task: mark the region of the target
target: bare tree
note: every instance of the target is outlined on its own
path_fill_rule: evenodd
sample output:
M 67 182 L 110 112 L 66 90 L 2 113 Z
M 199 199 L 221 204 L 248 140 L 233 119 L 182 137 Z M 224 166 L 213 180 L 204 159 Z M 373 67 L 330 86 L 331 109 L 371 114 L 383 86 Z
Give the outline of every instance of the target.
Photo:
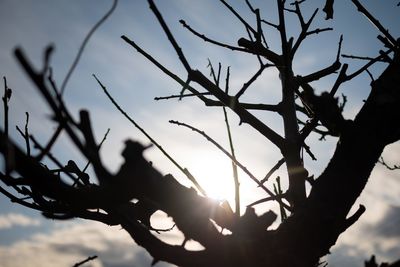
M 233 211 L 227 203 L 220 203 L 207 197 L 207 193 L 188 170 L 180 166 L 168 153 L 119 107 L 98 77 L 94 77 L 111 101 L 137 127 L 182 171 L 193 184 L 193 188 L 184 187 L 171 175 L 162 175 L 141 155 L 147 147 L 135 141 L 127 141 L 122 155 L 125 161 L 115 175 L 111 174 L 104 165 L 99 153 L 102 142 L 95 141 L 88 110 L 81 110 L 78 121 L 74 119 L 63 100 L 63 94 L 68 77 L 59 89 L 51 75 L 50 66 L 51 47 L 46 48 L 43 66 L 39 70 L 33 66 L 20 48 L 15 49 L 15 56 L 51 109 L 58 127 L 46 145 L 41 145 L 28 131 L 28 117 L 25 130 L 19 130 L 26 142 L 26 152 L 19 147 L 8 137 L 8 102 L 12 94 L 4 78 L 4 128 L 1 132 L 0 150 L 5 159 L 5 170 L 0 177 L 9 190 L 0 187 L 2 193 L 16 203 L 39 211 L 48 218 L 59 219 L 81 218 L 98 221 L 110 225 L 119 225 L 128 232 L 137 244 L 145 248 L 156 261 L 164 261 L 183 266 L 317 266 L 322 256 L 326 255 L 342 233 L 358 220 L 365 210 L 363 205 L 353 214 L 348 213 L 366 184 L 373 168 L 378 161 L 387 165 L 380 157 L 386 146 L 400 139 L 398 116 L 400 112 L 400 74 L 399 41 L 357 0 L 350 0 L 376 27 L 384 49 L 374 58 L 341 54 L 343 38 L 339 38 L 332 65 L 307 75 L 299 75 L 293 72 L 293 63 L 297 50 L 309 36 L 331 30 L 333 28 L 311 28 L 318 9 L 307 19 L 301 10 L 304 0 L 291 3 L 281 0 L 277 0 L 278 23 L 272 23 L 261 16 L 261 11 L 245 1 L 257 21 L 253 27 L 226 0 L 219 0 L 245 27 L 248 36 L 239 39 L 236 45 L 225 44 L 199 33 L 182 19 L 181 24 L 200 39 L 239 53 L 245 53 L 258 59 L 260 69 L 236 92 L 229 88 L 230 70 L 223 71 L 220 64 L 217 68 L 210 63 L 211 78 L 192 67 L 153 1 L 149 0 L 150 7 L 187 73 L 186 79 L 180 78 L 165 67 L 127 36 L 121 38 L 183 87 L 181 93 L 167 98 L 197 97 L 207 106 L 221 106 L 236 113 L 241 122 L 249 125 L 280 150 L 282 157 L 263 179 L 257 178 L 236 159 L 232 140 L 230 150 L 226 150 L 203 131 L 181 122 L 170 121 L 198 132 L 214 144 L 231 159 L 235 175 L 235 207 Z M 364 72 L 378 61 L 387 65 L 379 78 L 372 80 L 369 96 L 353 121 L 342 116 L 343 105 L 339 104 L 336 94 L 341 85 Z M 335 152 L 322 174 L 314 180 L 304 165 L 303 152 L 314 157 L 306 142 L 312 131 L 324 136 L 338 136 Z M 282 100 L 275 104 L 243 103 L 240 98 L 267 68 L 274 68 L 280 73 Z M 165 243 L 152 233 L 159 231 L 151 226 L 150 216 L 159 210 L 168 214 L 185 237 L 185 242 L 180 246 Z M 65 132 L 88 162 L 82 171 L 72 159 L 63 165 L 50 152 L 61 132 Z M 239 167 L 265 192 L 265 198 L 249 205 L 245 212 L 240 212 L 240 191 L 237 173 Z M 277 113 L 283 121 L 284 129 L 283 136 L 252 114 L 251 109 Z M 272 211 L 257 216 L 252 206 L 267 201 L 277 202 L 283 222 L 274 230 L 267 230 L 278 216 Z M 283 163 L 287 169 L 288 189 L 284 192 L 278 179 L 274 191 L 263 185 Z M 337 75 L 330 91 L 317 95 L 310 83 L 331 75 Z M 266 26 L 277 30 L 280 37 L 281 51 L 270 50 L 263 30 Z M 296 38 L 288 37 L 286 20 L 288 15 L 297 17 L 301 31 Z M 348 65 L 340 63 L 343 56 L 364 60 L 366 64 L 352 73 L 348 73 Z M 205 248 L 200 251 L 191 251 L 184 247 L 187 240 L 195 240 Z M 333 1 L 327 0 L 323 9 L 328 20 L 334 17 Z M 41 163 L 44 157 L 49 157 L 59 168 L 52 171 Z M 97 182 L 85 172 L 89 164 L 93 165 Z M 31 143 L 39 151 L 35 156 L 31 149 Z M 306 193 L 306 182 L 311 185 L 310 193 Z M 196 90 L 193 84 L 200 86 L 204 91 Z M 228 134 L 231 130 L 226 116 Z M 230 230 L 226 235 L 221 229 Z M 369 264 L 376 264 L 372 258 Z M 60 176 L 73 181 L 68 182 Z

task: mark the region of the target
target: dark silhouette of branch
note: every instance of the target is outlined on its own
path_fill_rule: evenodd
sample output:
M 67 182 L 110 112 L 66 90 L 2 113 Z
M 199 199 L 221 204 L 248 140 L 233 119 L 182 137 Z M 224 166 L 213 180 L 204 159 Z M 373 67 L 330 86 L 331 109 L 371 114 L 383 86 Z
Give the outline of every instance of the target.
M 232 159 L 232 167 L 234 184 L 235 192 L 235 214 L 240 217 L 240 185 L 238 171 L 237 164 Z M 234 148 L 232 135 L 227 112 L 225 107 L 223 107 L 223 110 L 224 116 L 227 132 L 230 148 L 231 153 L 232 157 L 236 160 L 235 150 Z M 225 92 L 228 93 L 229 89 L 230 68 L 228 66 L 227 70 L 225 88 Z
M 309 31 L 309 27 L 310 27 L 318 11 L 318 9 L 315 10 L 308 21 L 304 23 L 304 19 L 301 12 L 300 7 L 298 2 L 294 2 L 296 8 L 295 11 L 296 15 L 297 14 L 300 24 L 302 30 L 298 38 L 294 44 L 291 50 L 291 58 L 293 58 L 297 50 L 306 37 L 313 34 L 318 34 L 322 32 L 327 31 L 333 30 L 332 28 L 314 29 L 316 30 Z
M 235 154 L 232 137 L 231 130 L 227 114 L 226 108 L 223 105 L 223 111 L 226 128 L 232 157 L 234 160 L 230 161 L 232 162 L 232 166 L 234 186 L 235 192 L 234 191 L 235 199 L 235 214 L 238 218 L 240 215 L 240 185 L 238 175 L 237 166 L 238 165 L 234 162 L 237 161 Z M 216 76 L 214 68 L 210 60 L 209 59 L 209 63 L 208 67 L 210 67 L 211 75 L 213 78 L 216 85 L 219 86 L 220 77 L 221 69 L 221 64 L 219 63 L 218 73 Z M 230 67 L 228 67 L 227 70 L 226 78 L 225 83 L 225 93 L 228 94 L 229 90 Z
M 384 161 L 383 157 L 380 157 L 378 161 L 381 164 L 387 168 L 387 169 L 392 170 L 396 170 L 400 169 L 400 166 L 399 165 L 395 165 L 391 166 L 389 165 Z
M 170 120 L 169 122 L 177 125 L 186 127 L 193 131 L 194 131 L 200 134 L 213 144 L 221 151 L 233 161 L 234 161 L 236 165 L 244 171 L 254 182 L 258 184 L 258 186 L 262 188 L 266 193 L 272 197 L 276 197 L 272 191 L 271 191 L 262 184 L 254 175 L 249 172 L 247 168 L 239 162 L 228 152 L 214 140 L 205 133 L 187 124 L 176 121 Z M 286 204 L 281 201 L 282 200 L 278 198 L 274 199 L 280 204 L 286 208 L 286 209 L 291 210 L 291 208 Z
M 272 65 L 266 64 L 265 64 L 260 67 L 260 68 L 247 82 L 243 84 L 243 86 L 235 96 L 236 100 L 237 99 L 243 95 L 244 93 L 254 81 L 258 80 L 257 79 L 262 73 L 265 69 L 271 66 Z
M 233 46 L 216 41 L 209 38 L 203 34 L 199 33 L 189 26 L 184 20 L 180 20 L 179 22 L 181 23 L 183 27 L 187 29 L 196 36 L 200 38 L 206 42 L 208 42 L 215 45 L 220 46 L 224 48 L 231 49 L 229 50 L 236 51 L 247 52 L 247 50 L 243 48 Z
M 369 60 L 367 61 L 375 60 L 374 58 L 370 57 L 362 56 L 358 56 L 352 55 L 342 54 L 341 56 L 344 58 L 356 59 L 363 60 Z M 382 62 L 388 62 L 383 60 L 383 59 L 378 60 Z
M 368 69 L 370 67 L 377 62 L 382 61 L 386 56 L 392 52 L 392 50 L 390 49 L 382 53 L 378 56 L 371 60 L 358 70 L 347 76 L 346 80 L 350 80 L 357 76 Z
M 185 85 L 185 81 L 184 81 L 177 76 L 177 75 L 173 73 L 161 64 L 149 54 L 139 47 L 136 43 L 125 36 L 124 35 L 120 37 L 131 46 L 132 46 L 141 54 L 147 59 L 155 65 L 163 72 L 170 77 L 183 86 Z M 188 84 L 187 89 L 190 91 L 195 95 L 199 97 L 206 105 L 213 105 L 215 102 L 205 97 L 203 93 L 198 92 L 197 90 L 189 85 Z
M 160 24 L 166 35 L 167 35 L 168 39 L 178 55 L 179 58 L 181 62 L 187 71 L 190 72 L 191 68 L 184 55 L 181 48 L 179 46 L 168 27 L 158 9 L 152 0 L 148 0 L 150 7 Z
M 256 129 L 274 144 L 281 148 L 284 142 L 283 138 L 270 128 L 242 107 L 238 105 L 236 101 L 224 93 L 220 88 L 215 85 L 210 81 L 200 72 L 196 70 L 190 72 L 191 79 L 201 85 L 215 96 L 222 102 L 227 106 L 233 110 L 241 118 L 241 122 L 248 123 Z
M 333 6 L 334 4 L 334 0 L 326 0 L 325 5 L 323 9 L 323 10 L 326 14 L 325 20 L 326 18 L 326 20 L 333 19 L 334 10 Z
M 8 119 L 8 109 L 9 111 L 8 102 L 10 101 L 12 93 L 12 91 L 8 86 L 6 77 L 3 77 L 4 87 L 4 93 L 2 98 L 3 102 L 4 118 L 4 131 L 7 137 L 8 135 L 8 130 L 9 126 Z
M 369 19 L 368 20 L 385 36 L 390 43 L 392 47 L 397 47 L 397 50 L 399 45 L 396 40 L 389 32 L 370 12 L 357 0 L 351 0 L 353 4 L 358 8 L 356 9 Z
M 259 70 L 233 96 L 229 95 L 230 67 L 227 71 L 224 91 L 221 79 L 222 63 L 215 69 L 209 60 L 210 78 L 197 70 L 192 69 L 183 52 L 155 4 L 150 0 L 150 7 L 187 72 L 187 81 L 181 79 L 127 37 L 121 37 L 147 59 L 182 86 L 181 94 L 160 98 L 164 99 L 196 96 L 207 106 L 222 106 L 230 149 L 230 153 L 204 132 L 187 124 L 175 121 L 171 122 L 188 128 L 200 134 L 231 159 L 235 188 L 235 213 L 226 202 L 219 202 L 198 194 L 195 189 L 183 186 L 171 175 L 162 175 L 142 154 L 149 146 L 130 140 L 126 141 L 122 156 L 124 161 L 114 174 L 108 172 L 98 151 L 107 137 L 108 130 L 100 143 L 97 143 L 88 110 L 80 110 L 78 122 L 70 114 L 52 77 L 52 71 L 49 65 L 53 47 L 45 48 L 42 67 L 36 70 L 21 50 L 17 48 L 14 55 L 50 108 L 58 128 L 43 147 L 28 131 L 28 116 L 25 125 L 25 131 L 18 129 L 26 143 L 27 151 L 20 148 L 8 137 L 8 103 L 11 92 L 4 77 L 5 89 L 3 98 L 5 129 L 0 131 L 0 151 L 5 157 L 5 173 L 0 173 L 0 180 L 13 191 L 0 187 L 0 192 L 14 202 L 39 211 L 47 218 L 62 220 L 82 218 L 120 226 L 130 234 L 137 244 L 145 248 L 153 258 L 153 262 L 166 261 L 181 266 L 209 267 L 266 266 L 295 267 L 316 266 L 336 242 L 339 236 L 358 220 L 365 210 L 362 204 L 354 214 L 348 213 L 363 190 L 376 163 L 380 162 L 389 169 L 399 169 L 398 165 L 390 166 L 380 156 L 386 146 L 400 139 L 398 116 L 400 112 L 399 74 L 400 69 L 399 44 L 356 0 L 352 0 L 362 13 L 370 19 L 383 35 L 377 37 L 388 49 L 375 58 L 350 56 L 354 59 L 367 60 L 366 65 L 348 75 L 348 64 L 340 64 L 342 37 L 339 42 L 336 58 L 332 65 L 303 77 L 295 74 L 293 68 L 295 52 L 307 36 L 329 30 L 329 28 L 309 30 L 311 23 L 316 18 L 317 10 L 306 21 L 299 6 L 304 0 L 294 1 L 288 9 L 286 0 L 277 0 L 278 25 L 269 23 L 261 17 L 261 12 L 246 0 L 246 4 L 255 17 L 256 23 L 254 28 L 227 1 L 219 0 L 245 26 L 248 37 L 239 39 L 237 49 L 257 55 Z M 269 140 L 279 149 L 283 157 L 272 167 L 261 182 L 236 159 L 233 139 L 226 108 L 236 113 L 241 121 L 246 123 Z M 238 98 L 246 92 L 267 66 L 274 66 L 280 74 L 282 100 L 275 104 L 240 103 Z M 353 120 L 345 120 L 343 113 L 346 97 L 341 103 L 335 96 L 341 85 L 359 75 L 366 71 L 372 78 L 370 94 Z M 324 137 L 330 135 L 338 138 L 335 152 L 323 172 L 315 180 L 305 167 L 304 151 L 315 159 L 306 139 L 312 131 Z M 171 229 L 158 229 L 151 226 L 151 216 L 159 210 L 172 218 L 174 225 L 184 236 L 183 245 L 170 245 L 158 238 L 157 234 Z M 51 150 L 63 130 L 88 162 L 82 171 L 73 158 L 62 164 Z M 248 206 L 244 214 L 240 214 L 239 180 L 237 167 L 241 168 L 266 194 Z M 189 171 L 179 165 L 119 106 L 99 79 L 93 75 L 104 92 L 117 109 L 154 144 L 206 195 Z M 283 137 L 248 110 L 276 111 L 283 122 Z M 258 216 L 252 206 L 274 200 L 279 204 L 282 221 L 275 230 L 267 230 L 278 216 L 270 210 Z M 261 23 L 267 24 L 277 29 L 280 36 L 281 55 L 268 48 Z M 338 72 L 331 90 L 317 95 L 310 83 Z M 284 163 L 286 167 L 288 183 L 286 193 L 283 188 L 284 183 L 279 175 L 273 183 L 274 193 L 263 185 Z M 288 35 L 286 16 L 289 12 L 297 16 L 300 30 L 297 40 Z M 388 66 L 375 80 L 367 69 L 377 62 L 383 62 Z M 186 241 L 191 239 L 198 242 L 205 248 L 200 251 L 191 251 L 185 248 Z M 327 19 L 333 18 L 333 1 L 326 0 L 324 10 Z M 230 47 L 209 39 L 183 23 L 185 27 L 197 36 L 229 49 Z M 56 169 L 50 169 L 40 161 L 46 156 L 56 165 Z M 90 163 L 93 167 L 95 177 L 89 177 L 85 172 Z M 40 153 L 32 158 L 29 141 Z M 193 87 L 194 82 L 207 91 L 201 93 Z M 308 196 L 305 189 L 307 181 L 311 186 Z M 371 259 L 369 267 L 377 267 L 376 261 Z M 77 56 L 77 62 L 85 44 L 86 38 Z M 98 183 L 92 183 L 93 178 L 97 178 Z M 273 65 L 263 63 L 270 60 Z M 224 234 L 225 227 L 230 233 Z
M 193 176 L 187 169 L 182 167 L 163 149 L 161 145 L 159 145 L 157 141 L 153 138 L 138 124 L 122 109 L 110 94 L 107 90 L 105 86 L 99 81 L 97 77 L 93 74 L 93 76 L 96 80 L 104 92 L 113 104 L 122 114 L 126 118 L 141 132 L 149 139 L 151 143 L 155 145 L 176 167 L 187 176 L 187 177 L 196 187 L 203 195 L 206 195 L 206 191 L 204 190 Z
M 108 135 L 110 131 L 110 128 L 108 128 L 103 138 L 100 142 L 98 146 L 98 150 L 100 150 L 101 147 L 107 138 Z M 90 165 L 91 162 L 89 160 L 83 169 L 82 172 L 84 173 Z
M 157 101 L 161 100 L 164 100 L 176 98 L 182 99 L 183 98 L 196 96 L 203 95 L 203 96 L 206 95 L 211 95 L 211 93 L 207 92 L 203 93 L 195 94 L 191 93 L 193 94 L 185 94 L 173 95 L 162 97 L 156 97 L 153 99 Z
M 285 162 L 284 158 L 283 158 L 277 162 L 265 176 L 260 182 L 261 184 L 262 182 L 262 184 L 266 182 L 275 171 L 279 169 L 281 165 Z
M 341 67 L 341 63 L 339 61 L 335 61 L 333 64 L 321 70 L 315 72 L 308 75 L 304 76 L 298 78 L 299 82 L 299 84 L 308 83 L 321 79 L 321 78 L 329 75 L 334 73 L 336 71 Z
M 274 65 L 280 66 L 281 64 L 281 58 L 279 55 L 265 47 L 261 45 L 255 41 L 248 40 L 244 38 L 240 38 L 238 41 L 238 45 L 242 47 L 246 48 L 246 51 L 253 54 L 265 57 L 266 59 L 271 61 Z
M 77 263 L 73 265 L 73 267 L 77 267 L 82 265 L 99 257 L 96 255 L 92 256 L 90 256 L 86 259 Z
M 250 30 L 253 34 L 255 36 L 257 35 L 257 31 L 252 28 L 246 21 L 246 20 L 242 18 L 238 12 L 234 10 L 232 6 L 228 4 L 225 0 L 220 0 L 221 3 L 226 6 L 229 11 L 237 18 L 238 18 L 240 22 L 244 25 L 246 29 Z

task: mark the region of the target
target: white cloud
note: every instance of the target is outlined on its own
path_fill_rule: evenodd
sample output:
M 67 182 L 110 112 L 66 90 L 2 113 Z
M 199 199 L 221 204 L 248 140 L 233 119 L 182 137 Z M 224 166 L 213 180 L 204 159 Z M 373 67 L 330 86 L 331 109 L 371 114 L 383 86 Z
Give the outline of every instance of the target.
M 6 267 L 11 267 L 28 266 L 39 266 L 43 267 L 50 266 L 71 266 L 76 263 L 85 259 L 89 256 L 97 255 L 99 257 L 84 266 L 100 267 L 105 266 L 150 266 L 151 260 L 147 252 L 137 246 L 126 232 L 118 227 L 110 227 L 99 223 L 91 222 L 67 222 L 59 228 L 55 229 L 48 233 L 37 234 L 26 240 L 16 242 L 9 246 L 0 246 L 0 257 L 2 260 L 1 266 Z M 171 266 L 164 263 L 160 263 L 156 266 Z
M 360 204 L 365 205 L 366 211 L 355 224 L 340 236 L 336 246 L 332 248 L 332 255 L 328 257 L 328 262 L 333 266 L 361 266 L 364 260 L 368 259 L 374 254 L 379 262 L 392 262 L 399 259 L 400 251 L 400 246 L 398 226 L 400 218 L 399 208 L 400 198 L 400 188 L 398 185 L 399 172 L 390 171 L 378 164 L 373 171 L 364 191 L 354 206 L 356 208 Z
M 9 213 L 4 215 L 0 215 L 0 230 L 3 229 L 8 229 L 17 226 L 27 227 L 30 226 L 38 226 L 40 225 L 40 221 L 38 219 L 34 219 L 30 217 L 26 216 L 22 214 L 13 213 Z

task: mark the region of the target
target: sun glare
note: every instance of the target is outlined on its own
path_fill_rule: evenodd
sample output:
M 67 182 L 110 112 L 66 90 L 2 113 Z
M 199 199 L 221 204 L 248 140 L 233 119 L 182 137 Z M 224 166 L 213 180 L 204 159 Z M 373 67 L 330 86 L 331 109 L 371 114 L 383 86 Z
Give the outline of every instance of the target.
M 228 201 L 233 211 L 235 211 L 235 194 L 232 165 L 230 159 L 221 153 L 209 151 L 202 151 L 196 153 L 190 160 L 187 166 L 199 183 L 204 189 L 209 197 L 222 202 L 224 200 Z M 238 169 L 240 186 L 240 210 L 242 215 L 245 211 L 247 205 L 266 196 L 264 191 L 257 187 L 240 169 Z M 259 214 L 263 213 L 271 209 L 276 208 L 273 202 L 268 202 L 254 207 Z
M 232 172 L 232 166 L 230 160 L 225 156 L 221 153 L 215 152 L 210 152 L 209 151 L 196 155 L 196 158 L 193 158 L 190 170 L 196 178 L 207 193 L 209 197 L 219 200 L 228 200 L 232 206 L 234 202 L 234 186 Z

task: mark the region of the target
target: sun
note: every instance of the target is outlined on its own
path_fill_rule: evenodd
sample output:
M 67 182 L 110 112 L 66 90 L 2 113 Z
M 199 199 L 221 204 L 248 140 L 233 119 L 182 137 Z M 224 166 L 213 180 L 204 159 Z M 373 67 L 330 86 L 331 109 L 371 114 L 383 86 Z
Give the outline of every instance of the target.
M 234 202 L 234 185 L 232 171 L 232 167 L 230 159 L 221 153 L 215 152 L 205 151 L 200 153 L 196 153 L 195 157 L 190 160 L 191 166 L 190 171 L 195 177 L 206 192 L 208 196 L 214 199 L 219 200 L 225 200 L 229 201 L 232 205 Z

